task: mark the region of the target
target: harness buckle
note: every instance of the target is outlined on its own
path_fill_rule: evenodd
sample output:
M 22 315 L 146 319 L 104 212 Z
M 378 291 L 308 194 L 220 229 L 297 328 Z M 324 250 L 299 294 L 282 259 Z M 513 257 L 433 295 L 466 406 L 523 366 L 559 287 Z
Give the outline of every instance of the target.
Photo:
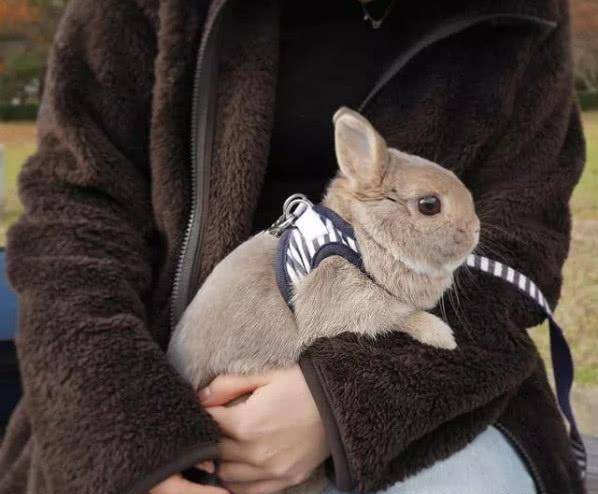
M 293 226 L 295 222 L 308 208 L 312 208 L 313 204 L 305 195 L 296 193 L 287 198 L 283 206 L 283 213 L 267 230 L 270 234 L 278 238 L 289 228 Z

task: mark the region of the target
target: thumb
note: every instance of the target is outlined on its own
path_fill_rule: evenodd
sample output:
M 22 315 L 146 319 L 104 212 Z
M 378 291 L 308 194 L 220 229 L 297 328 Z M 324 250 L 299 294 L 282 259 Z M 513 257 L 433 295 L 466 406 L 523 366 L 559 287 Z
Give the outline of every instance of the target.
M 198 396 L 202 405 L 206 407 L 219 406 L 225 405 L 231 401 L 251 392 L 269 382 L 268 375 L 264 374 L 257 374 L 253 375 L 219 375 L 206 387 L 199 390 Z

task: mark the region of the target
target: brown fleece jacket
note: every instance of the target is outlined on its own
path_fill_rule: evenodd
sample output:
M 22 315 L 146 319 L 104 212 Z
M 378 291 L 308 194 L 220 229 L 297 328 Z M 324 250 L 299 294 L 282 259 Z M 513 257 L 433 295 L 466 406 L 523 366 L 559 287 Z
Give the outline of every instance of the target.
M 190 102 L 194 69 L 203 26 L 225 0 L 148 0 L 71 0 L 55 40 L 39 122 L 39 151 L 27 161 L 19 182 L 25 213 L 10 231 L 7 252 L 9 279 L 21 298 L 20 333 L 17 341 L 25 395 L 13 417 L 0 452 L 0 493 L 143 493 L 160 480 L 214 454 L 219 430 L 198 404 L 193 391 L 166 362 L 163 351 L 169 336 L 169 297 L 190 203 L 189 180 Z M 397 18 L 397 54 L 410 60 L 367 104 L 364 112 L 392 146 L 432 159 L 454 170 L 472 190 L 483 223 L 482 249 L 534 278 L 554 306 L 558 297 L 570 233 L 569 197 L 582 169 L 583 141 L 572 89 L 568 12 L 565 0 L 420 2 L 401 2 L 402 13 Z M 473 273 L 460 277 L 461 304 L 448 314 L 460 348 L 449 355 L 421 345 L 398 332 L 371 344 L 350 335 L 315 343 L 300 363 L 325 421 L 333 454 L 334 477 L 341 488 L 373 492 L 456 452 L 489 424 L 497 422 L 525 457 L 540 491 L 557 494 L 583 491 L 542 363 L 525 329 L 540 322 L 542 316 L 516 292 L 498 282 Z M 274 100 L 278 47 L 275 1 L 254 1 L 235 6 L 233 37 L 225 43 L 218 82 L 216 141 L 210 173 L 206 227 L 198 285 L 218 261 L 249 234 L 266 166 Z M 461 25 L 451 36 L 433 36 L 446 25 Z

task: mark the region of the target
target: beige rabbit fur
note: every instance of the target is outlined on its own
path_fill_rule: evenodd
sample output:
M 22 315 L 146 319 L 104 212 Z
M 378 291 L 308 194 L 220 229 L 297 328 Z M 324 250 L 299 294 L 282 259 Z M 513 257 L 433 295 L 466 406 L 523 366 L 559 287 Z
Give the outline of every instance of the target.
M 331 183 L 323 202 L 353 225 L 369 277 L 343 258 L 335 256 L 325 260 L 294 287 L 294 315 L 280 294 L 275 278 L 274 262 L 278 239 L 267 232 L 260 233 L 242 244 L 218 264 L 190 304 L 174 331 L 168 351 L 169 358 L 186 379 L 196 387 L 204 386 L 219 373 L 256 373 L 296 362 L 302 350 L 317 338 L 334 336 L 349 331 L 372 337 L 388 331 L 403 331 L 425 344 L 452 350 L 456 345 L 451 329 L 440 319 L 425 311 L 435 306 L 446 289 L 451 285 L 453 272 L 476 246 L 479 235 L 479 223 L 470 193 L 453 173 L 432 162 L 388 148 L 382 138 L 365 118 L 343 107 L 334 115 L 336 152 L 340 170 L 338 175 Z M 441 200 L 441 212 L 427 217 L 418 211 L 418 198 L 435 195 Z

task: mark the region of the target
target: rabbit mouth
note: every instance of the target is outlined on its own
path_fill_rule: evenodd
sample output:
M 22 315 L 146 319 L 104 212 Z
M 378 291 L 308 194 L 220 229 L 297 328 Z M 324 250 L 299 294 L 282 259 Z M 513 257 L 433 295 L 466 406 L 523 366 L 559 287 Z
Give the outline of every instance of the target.
M 365 239 L 368 242 L 373 244 L 393 258 L 398 263 L 414 273 L 420 275 L 431 277 L 437 277 L 446 278 L 447 274 L 443 267 L 439 269 L 432 267 L 427 263 L 416 260 L 410 259 L 407 256 L 399 255 L 396 249 L 389 248 L 374 238 L 374 235 L 370 233 L 364 224 L 359 230 L 359 232 Z
M 468 254 L 455 261 L 447 261 L 443 266 L 444 269 L 448 272 L 452 273 L 460 267 L 465 264 L 466 261 L 469 254 Z
M 412 259 L 404 255 L 399 255 L 396 248 L 389 248 L 376 239 L 373 234 L 369 232 L 367 226 L 362 225 L 359 232 L 367 241 L 375 245 L 394 259 L 398 263 L 402 265 L 410 271 L 418 275 L 427 276 L 433 278 L 443 278 L 451 277 L 456 269 L 462 265 L 466 260 L 469 253 L 456 259 L 449 259 L 444 262 L 438 267 L 433 266 L 428 262 Z

